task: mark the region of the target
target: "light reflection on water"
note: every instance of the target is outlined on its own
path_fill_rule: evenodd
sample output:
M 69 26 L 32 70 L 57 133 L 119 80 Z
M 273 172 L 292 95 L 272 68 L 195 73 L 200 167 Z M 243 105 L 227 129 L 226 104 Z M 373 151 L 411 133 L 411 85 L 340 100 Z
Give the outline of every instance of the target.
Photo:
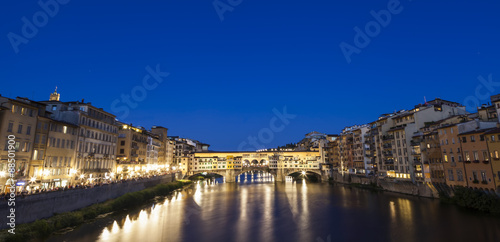
M 252 183 L 247 180 L 240 180 L 236 183 L 225 183 L 221 180 L 213 181 L 205 181 L 193 184 L 192 188 L 177 192 L 163 200 L 141 209 L 131 211 L 127 214 L 117 215 L 84 225 L 74 231 L 64 235 L 50 238 L 49 241 L 119 241 L 130 242 L 135 241 L 235 241 L 327 241 L 328 236 L 334 241 L 356 241 L 365 240 L 388 241 L 460 241 L 471 239 L 477 241 L 498 241 L 500 224 L 499 218 L 463 211 L 457 207 L 441 204 L 435 200 L 412 197 L 389 193 L 380 193 L 352 188 L 324 184 L 288 183 L 277 183 L 263 176 L 244 174 Z

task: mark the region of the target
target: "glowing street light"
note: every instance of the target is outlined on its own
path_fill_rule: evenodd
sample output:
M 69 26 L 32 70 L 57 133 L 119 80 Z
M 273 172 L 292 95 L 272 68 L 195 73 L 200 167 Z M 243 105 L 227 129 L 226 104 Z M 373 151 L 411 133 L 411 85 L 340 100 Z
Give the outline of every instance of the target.
M 301 173 L 302 175 L 306 175 L 306 171 L 302 171 Z

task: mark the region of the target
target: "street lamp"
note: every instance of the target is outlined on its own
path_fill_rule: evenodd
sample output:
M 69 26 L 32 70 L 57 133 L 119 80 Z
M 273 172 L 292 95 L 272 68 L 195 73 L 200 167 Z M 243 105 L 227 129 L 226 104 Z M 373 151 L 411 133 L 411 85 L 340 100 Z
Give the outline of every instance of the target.
M 32 191 L 33 190 L 31 186 L 31 184 L 35 183 L 36 181 L 36 176 L 34 176 L 30 178 L 29 183 L 29 187 L 28 185 L 29 191 Z

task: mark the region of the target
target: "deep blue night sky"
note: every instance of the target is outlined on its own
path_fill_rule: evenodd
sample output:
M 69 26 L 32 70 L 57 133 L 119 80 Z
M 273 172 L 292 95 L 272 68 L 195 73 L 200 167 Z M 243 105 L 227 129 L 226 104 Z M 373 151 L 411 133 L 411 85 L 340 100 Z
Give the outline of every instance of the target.
M 488 102 L 481 94 L 500 94 L 500 85 L 481 89 L 479 97 L 475 90 L 481 83 L 476 77 L 492 75 L 493 81 L 500 82 L 499 60 L 500 54 L 500 2 L 491 0 L 475 1 L 400 0 L 399 10 L 359 53 L 351 55 L 351 63 L 347 62 L 339 46 L 342 41 L 354 46 L 355 26 L 363 29 L 374 18 L 369 11 L 387 10 L 389 1 L 358 0 L 342 1 L 245 0 L 223 14 L 222 22 L 211 0 L 135 1 L 73 1 L 59 7 L 59 11 L 19 46 L 17 55 L 9 40 L 9 32 L 23 37 L 23 15 L 31 22 L 38 11 L 43 11 L 36 1 L 5 0 L 0 8 L 0 95 L 11 97 L 22 96 L 45 101 L 57 85 L 63 101 L 84 100 L 112 112 L 112 103 L 142 84 L 147 65 L 170 73 L 157 87 L 147 91 L 147 97 L 130 110 L 130 114 L 120 120 L 142 126 L 162 125 L 168 128 L 170 133 L 211 143 L 213 150 L 236 150 L 241 142 L 267 128 L 273 116 L 273 107 L 281 111 L 285 105 L 289 113 L 297 115 L 282 131 L 276 133 L 270 142 L 261 144 L 271 147 L 300 140 L 305 134 L 313 130 L 328 133 L 338 133 L 343 127 L 373 121 L 382 113 L 411 108 L 417 104 L 437 97 L 466 104 L 466 99 Z M 117 106 L 126 107 L 120 100 Z M 219 1 L 228 5 L 228 0 Z

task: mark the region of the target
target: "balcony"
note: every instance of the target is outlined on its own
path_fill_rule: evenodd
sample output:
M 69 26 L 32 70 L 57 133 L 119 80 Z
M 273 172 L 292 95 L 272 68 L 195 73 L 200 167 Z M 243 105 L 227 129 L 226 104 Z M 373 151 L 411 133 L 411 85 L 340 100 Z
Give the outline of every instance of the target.
M 479 163 L 481 161 L 477 160 L 474 160 L 473 163 Z
M 383 152 L 383 155 L 386 156 L 391 156 L 394 154 L 391 152 Z
M 394 139 L 394 136 L 392 135 L 384 135 L 382 138 L 382 140 L 390 140 Z
M 489 161 L 488 160 L 484 160 L 483 163 L 485 164 L 489 164 Z
M 144 161 L 117 161 L 117 164 L 146 164 L 146 162 Z
M 111 169 L 107 168 L 94 168 L 92 169 L 82 169 L 83 173 L 102 173 L 111 172 Z

